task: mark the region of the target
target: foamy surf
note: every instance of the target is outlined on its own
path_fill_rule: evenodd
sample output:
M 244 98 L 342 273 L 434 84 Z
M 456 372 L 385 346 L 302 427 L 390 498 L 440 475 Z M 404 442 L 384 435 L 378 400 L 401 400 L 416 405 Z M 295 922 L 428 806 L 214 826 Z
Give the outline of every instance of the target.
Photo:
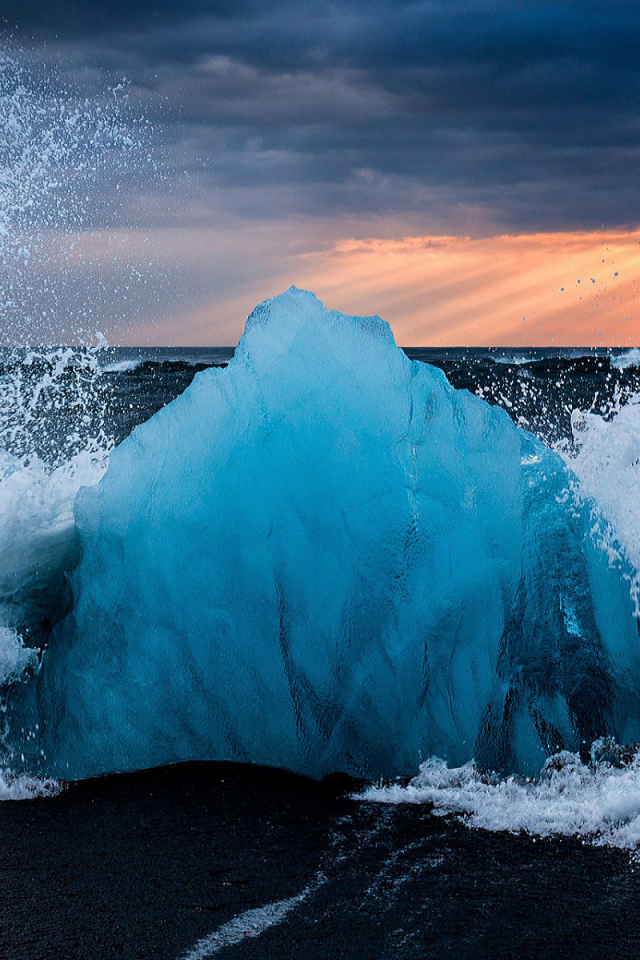
M 0 770 L 0 801 L 17 801 L 32 800 L 40 798 L 49 798 L 60 794 L 62 787 L 58 781 L 52 778 L 40 778 L 23 775 L 16 775 Z
M 573 490 L 579 502 L 591 504 L 593 538 L 607 554 L 611 564 L 621 566 L 626 560 L 633 570 L 626 574 L 636 609 L 636 616 L 640 616 L 640 395 L 617 396 L 610 410 L 601 415 L 590 411 L 573 410 L 571 421 L 574 444 L 561 450 L 576 479 Z
M 104 373 L 125 373 L 134 371 L 145 361 L 142 359 L 132 359 L 126 360 L 115 361 L 107 364 L 102 368 Z
M 298 895 L 246 911 L 225 924 L 208 936 L 201 940 L 184 956 L 184 960 L 206 960 L 224 949 L 236 946 L 249 939 L 255 939 L 274 926 L 281 924 L 296 908 L 304 903 L 319 885 L 318 881 L 303 890 Z
M 98 408 L 98 422 L 102 422 L 99 392 L 99 376 L 93 351 L 62 351 L 31 353 L 17 362 L 8 362 L 0 382 L 0 687 L 2 711 L 11 686 L 36 673 L 40 665 L 40 655 L 34 644 L 40 642 L 41 625 L 55 619 L 63 601 L 65 577 L 76 561 L 75 499 L 80 488 L 97 484 L 106 469 L 111 445 L 100 428 L 94 437 L 95 418 L 88 414 Z M 0 765 L 0 800 L 22 800 L 55 795 L 60 789 L 56 779 L 14 774 Z M 10 731 L 6 716 L 0 732 L 0 749 L 5 762 L 11 764 L 19 758 L 8 743 Z M 63 422 L 64 426 L 55 442 L 37 428 Z M 38 449 L 48 452 L 48 460 L 38 455 Z
M 75 544 L 74 501 L 79 488 L 96 484 L 107 466 L 107 452 L 86 451 L 78 454 L 69 461 L 51 470 L 41 460 L 19 460 L 0 451 L 0 623 L 4 617 L 5 626 L 12 626 L 29 620 L 37 607 L 41 607 L 50 588 L 54 589 L 60 575 L 71 562 Z
M 4 371 L 0 377 L 0 627 L 20 629 L 35 625 L 55 609 L 61 590 L 63 575 L 74 562 L 75 540 L 74 502 L 79 488 L 96 484 L 104 473 L 112 445 L 104 430 L 106 404 L 97 357 L 102 342 L 94 349 L 69 349 L 10 354 L 2 358 Z
M 35 667 L 37 663 L 37 655 L 35 651 L 26 647 L 15 629 L 0 626 L 0 684 L 8 683 L 20 678 L 29 667 Z
M 640 349 L 635 347 L 617 355 L 612 355 L 610 361 L 612 367 L 614 368 L 623 370 L 634 367 L 640 367 Z
M 356 796 L 359 800 L 388 804 L 430 804 L 434 816 L 453 816 L 472 828 L 545 838 L 564 836 L 576 837 L 592 844 L 629 850 L 640 857 L 640 750 L 619 766 L 610 758 L 620 751 L 604 741 L 599 741 L 592 747 L 592 761 L 585 765 L 577 755 L 565 751 L 549 759 L 545 764 L 538 779 L 529 780 L 513 776 L 505 778 L 481 772 L 472 762 L 453 769 L 440 759 L 431 757 L 421 765 L 418 774 L 410 782 L 372 786 Z

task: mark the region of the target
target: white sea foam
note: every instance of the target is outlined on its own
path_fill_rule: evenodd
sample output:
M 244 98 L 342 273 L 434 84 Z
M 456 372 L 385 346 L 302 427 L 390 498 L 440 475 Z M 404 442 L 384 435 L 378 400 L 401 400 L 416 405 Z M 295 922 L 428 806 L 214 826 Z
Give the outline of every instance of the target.
M 39 658 L 36 650 L 26 647 L 16 627 L 20 625 L 38 624 L 58 604 L 64 573 L 74 563 L 75 531 L 73 507 L 78 488 L 97 483 L 107 464 L 108 451 L 94 448 L 78 452 L 68 461 L 53 469 L 36 458 L 21 460 L 0 449 L 0 690 L 21 680 L 38 669 Z M 57 781 L 13 774 L 0 766 L 0 801 L 30 799 L 55 795 L 60 789 Z M 0 746 L 9 732 L 5 724 L 0 732 Z
M 460 768 L 450 768 L 441 759 L 431 758 L 421 765 L 417 776 L 406 785 L 371 786 L 356 798 L 361 800 L 391 804 L 428 804 L 437 816 L 455 816 L 471 827 L 513 833 L 521 832 L 538 837 L 574 836 L 596 844 L 631 850 L 640 848 L 640 752 L 628 764 L 619 767 L 604 759 L 598 760 L 597 755 L 602 748 L 602 741 L 594 745 L 594 761 L 586 766 L 577 755 L 564 752 L 547 761 L 539 779 L 530 782 L 516 777 L 505 778 L 482 774 L 471 762 Z
M 625 561 L 633 568 L 627 574 L 633 599 L 636 606 L 636 614 L 640 616 L 640 395 L 618 397 L 609 413 L 603 416 L 587 411 L 574 410 L 572 415 L 573 447 L 565 446 L 562 451 L 577 480 L 573 490 L 579 500 L 588 501 L 592 504 L 593 535 L 615 564 Z
M 618 369 L 627 369 L 633 367 L 640 367 L 640 349 L 636 347 L 626 351 L 618 355 L 612 355 L 610 359 L 611 366 Z
M 37 632 L 40 623 L 49 619 L 59 605 L 65 573 L 75 562 L 75 541 L 74 502 L 79 488 L 97 483 L 107 466 L 111 444 L 102 430 L 104 411 L 95 351 L 62 350 L 7 354 L 3 358 L 4 373 L 0 377 L 0 692 L 38 670 L 39 658 L 37 651 L 25 645 L 19 631 L 32 628 Z M 60 790 L 56 781 L 19 775 L 0 767 L 0 800 L 18 800 L 52 795 Z M 0 730 L 0 748 L 5 741 L 9 730 L 5 720 Z M 3 761 L 12 763 L 10 748 Z
M 14 627 L 38 621 L 56 601 L 62 574 L 72 561 L 75 544 L 74 501 L 80 487 L 94 485 L 106 470 L 111 443 L 104 430 L 107 398 L 103 390 L 97 355 L 104 345 L 104 338 L 99 335 L 97 348 L 83 350 L 67 348 L 52 350 L 7 353 L 3 359 L 4 372 L 0 378 L 0 627 Z
M 519 366 L 531 362 L 532 357 L 520 356 L 493 356 L 489 358 L 495 363 L 503 365 L 514 365 Z
M 130 359 L 126 360 L 116 361 L 105 365 L 102 369 L 104 373 L 119 373 L 135 371 L 144 361 L 141 359 Z
M 0 685 L 21 677 L 28 667 L 37 665 L 37 655 L 34 651 L 24 646 L 22 640 L 15 629 L 0 626 Z
M 39 798 L 57 796 L 61 791 L 62 787 L 60 783 L 52 778 L 40 778 L 23 775 L 13 775 L 0 769 L 0 801 L 11 801 L 31 800 Z
M 52 470 L 37 458 L 22 460 L 0 450 L 0 625 L 11 626 L 28 620 L 47 604 L 49 588 L 54 589 L 61 573 L 71 561 L 75 535 L 73 504 L 79 487 L 96 484 L 107 465 L 107 452 L 103 450 L 85 450 L 75 455 L 67 462 Z
M 296 896 L 275 902 L 244 912 L 231 920 L 200 941 L 185 955 L 184 960 L 205 960 L 222 950 L 239 944 L 246 940 L 258 937 L 268 929 L 283 922 L 289 914 L 309 897 L 319 884 L 316 882 L 303 890 Z

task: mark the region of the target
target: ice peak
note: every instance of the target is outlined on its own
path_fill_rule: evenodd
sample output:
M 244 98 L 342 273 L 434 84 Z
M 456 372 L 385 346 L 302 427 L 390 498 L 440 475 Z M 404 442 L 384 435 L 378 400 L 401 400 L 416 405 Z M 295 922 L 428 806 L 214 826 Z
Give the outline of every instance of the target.
M 279 354 L 297 337 L 310 340 L 318 351 L 321 341 L 327 350 L 334 350 L 336 346 L 361 348 L 366 339 L 396 346 L 390 326 L 378 316 L 354 316 L 326 309 L 315 293 L 292 285 L 285 292 L 262 302 L 254 309 L 247 319 L 244 333 L 235 352 L 244 356 L 251 355 L 255 360 L 258 355 Z

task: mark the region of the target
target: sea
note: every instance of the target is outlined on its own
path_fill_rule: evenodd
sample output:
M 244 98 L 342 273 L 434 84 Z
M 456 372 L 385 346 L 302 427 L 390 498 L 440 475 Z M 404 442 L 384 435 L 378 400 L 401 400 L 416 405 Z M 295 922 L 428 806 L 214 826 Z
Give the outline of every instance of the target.
M 498 776 L 469 764 L 455 770 L 433 757 L 411 779 L 371 782 L 337 773 L 317 780 L 250 764 L 190 763 L 72 782 L 2 773 L 0 788 L 0 956 L 8 960 L 203 960 L 208 957 L 308 960 L 424 960 L 480 958 L 630 958 L 640 956 L 640 763 L 635 748 L 599 743 L 588 756 L 559 755 L 534 779 Z M 80 487 L 100 481 L 114 448 L 144 421 L 185 391 L 200 370 L 228 365 L 234 348 L 110 348 L 5 349 L 0 350 L 0 594 L 6 598 L 9 581 L 22 597 L 34 555 L 62 549 L 60 531 L 73 528 L 73 502 Z M 639 468 L 640 350 L 410 348 L 408 357 L 440 367 L 452 384 L 503 408 L 518 426 L 537 435 L 570 463 L 586 489 L 604 499 L 633 560 L 639 503 L 633 477 Z M 4 671 L 19 670 L 43 638 L 35 632 L 21 649 L 2 647 Z

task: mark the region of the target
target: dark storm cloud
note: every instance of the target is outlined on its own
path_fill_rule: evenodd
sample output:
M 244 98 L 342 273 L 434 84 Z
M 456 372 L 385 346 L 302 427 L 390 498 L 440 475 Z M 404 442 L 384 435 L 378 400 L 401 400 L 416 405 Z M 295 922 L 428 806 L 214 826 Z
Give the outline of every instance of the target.
M 464 230 L 481 219 L 489 229 L 517 230 L 609 226 L 639 222 L 640 172 L 640 9 L 636 3 L 354 2 L 169 2 L 161 5 L 145 0 L 104 4 L 67 0 L 37 11 L 33 2 L 0 4 L 1 15 L 34 47 L 46 39 L 45 55 L 60 57 L 83 83 L 95 79 L 92 68 L 99 64 L 109 77 L 127 73 L 151 112 L 159 111 L 171 142 L 165 160 L 175 182 L 198 198 L 198 216 L 211 197 L 217 210 L 251 218 L 286 215 L 383 215 Z

